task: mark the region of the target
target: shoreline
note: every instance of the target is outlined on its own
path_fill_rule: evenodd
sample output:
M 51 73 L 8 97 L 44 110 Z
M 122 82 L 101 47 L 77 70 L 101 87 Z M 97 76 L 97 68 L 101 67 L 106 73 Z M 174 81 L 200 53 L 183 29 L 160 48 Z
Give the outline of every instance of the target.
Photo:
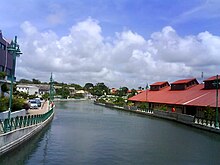
M 108 104 L 96 102 L 94 102 L 95 105 L 104 106 L 106 107 L 115 109 L 123 111 L 128 112 L 134 113 L 147 116 L 159 118 L 167 120 L 176 122 L 202 130 L 218 134 L 220 134 L 220 129 L 218 129 L 214 127 L 209 123 L 210 124 L 199 122 L 197 121 L 194 116 L 192 116 L 184 114 L 180 114 L 171 112 L 167 112 L 158 110 L 149 111 L 131 110 L 123 108 L 125 107 L 121 107 L 114 105 Z

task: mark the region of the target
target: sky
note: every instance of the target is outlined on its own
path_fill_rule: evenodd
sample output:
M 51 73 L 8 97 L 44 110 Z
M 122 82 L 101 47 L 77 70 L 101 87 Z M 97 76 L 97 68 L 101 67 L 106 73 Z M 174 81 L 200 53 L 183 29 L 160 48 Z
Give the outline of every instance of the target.
M 202 82 L 202 71 L 204 76 L 203 79 L 219 74 L 220 64 L 220 0 L 46 0 L 1 0 L 0 10 L 1 12 L 0 21 L 0 25 L 4 38 L 11 40 L 17 34 L 20 48 L 23 53 L 16 61 L 16 74 L 17 80 L 22 79 L 37 79 L 41 81 L 49 81 L 50 74 L 52 71 L 55 81 L 67 83 L 75 83 L 83 86 L 89 82 L 95 84 L 99 82 L 103 82 L 108 86 L 118 88 L 124 86 L 131 88 L 145 87 L 155 82 L 162 81 L 167 81 L 171 83 L 179 79 L 194 78 Z

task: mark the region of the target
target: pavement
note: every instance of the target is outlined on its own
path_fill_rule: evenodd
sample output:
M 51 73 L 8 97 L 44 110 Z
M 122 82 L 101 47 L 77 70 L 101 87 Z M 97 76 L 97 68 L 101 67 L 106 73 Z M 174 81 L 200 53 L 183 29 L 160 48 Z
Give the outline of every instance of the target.
M 43 114 L 47 112 L 48 111 L 49 101 L 46 101 L 42 103 L 41 107 L 40 107 L 37 109 L 29 109 L 28 111 L 28 115 L 32 115 Z

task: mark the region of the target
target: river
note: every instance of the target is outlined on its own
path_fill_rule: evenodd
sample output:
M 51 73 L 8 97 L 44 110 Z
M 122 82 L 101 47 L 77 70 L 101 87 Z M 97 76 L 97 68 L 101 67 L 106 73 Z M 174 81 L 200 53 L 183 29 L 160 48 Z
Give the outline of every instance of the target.
M 14 151 L 7 154 L 0 158 L 0 165 L 76 165 L 145 165 L 195 165 L 220 164 L 220 135 L 208 132 L 170 121 L 121 111 L 95 105 L 91 102 L 87 101 L 77 101 L 73 102 L 56 102 L 55 116 L 51 124 L 35 137 Z

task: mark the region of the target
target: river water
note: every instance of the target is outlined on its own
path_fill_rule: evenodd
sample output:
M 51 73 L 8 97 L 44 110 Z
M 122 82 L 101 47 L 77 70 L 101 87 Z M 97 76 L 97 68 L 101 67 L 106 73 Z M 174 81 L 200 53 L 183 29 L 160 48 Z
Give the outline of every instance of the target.
M 203 131 L 198 129 L 187 126 L 174 122 L 156 118 L 139 115 L 95 105 L 91 102 L 85 101 L 77 101 L 73 102 L 56 102 L 55 116 L 51 124 L 35 137 L 14 151 L 0 158 L 0 165 L 79 165 L 151 165 L 197 165 L 220 164 L 220 135 Z

